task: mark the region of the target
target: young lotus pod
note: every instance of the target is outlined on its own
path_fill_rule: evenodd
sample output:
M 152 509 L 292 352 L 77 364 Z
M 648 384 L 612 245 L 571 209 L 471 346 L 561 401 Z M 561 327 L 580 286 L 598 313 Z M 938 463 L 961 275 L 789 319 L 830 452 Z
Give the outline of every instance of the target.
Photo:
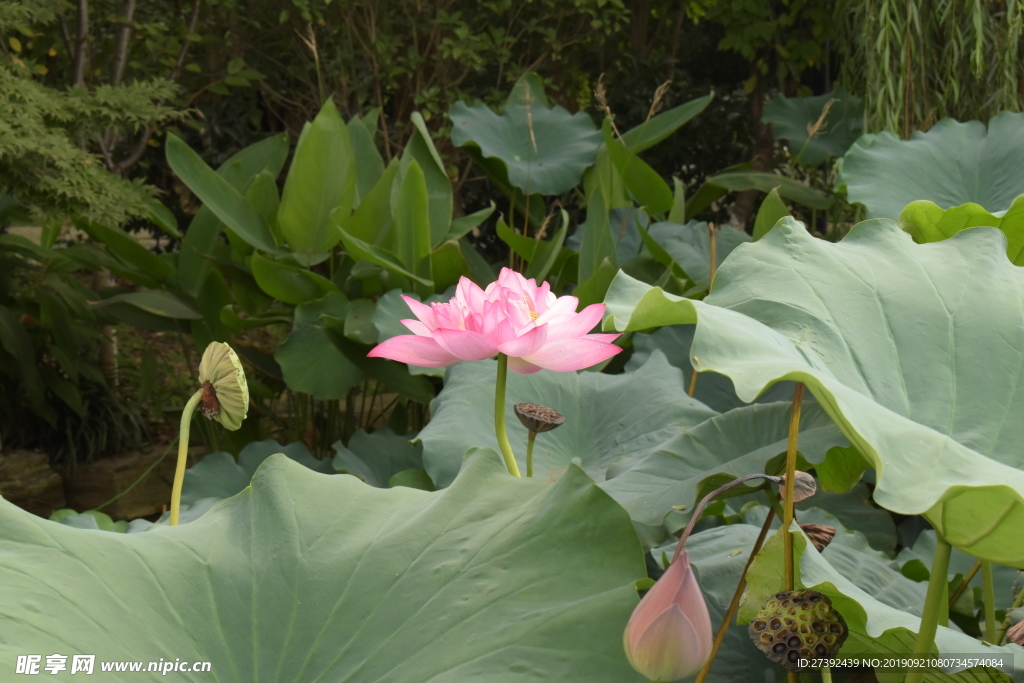
M 710 656 L 713 640 L 710 618 L 703 596 L 684 551 L 672 563 L 663 575 L 646 594 L 634 611 L 624 631 L 624 647 L 629 663 L 641 674 L 658 683 L 666 683 L 691 676 L 701 668 Z
M 793 501 L 794 503 L 802 501 L 812 496 L 816 493 L 816 483 L 813 476 L 803 471 L 796 471 L 795 475 Z M 779 487 L 780 498 L 782 496 L 786 486 L 785 475 L 780 478 Z
M 843 618 L 833 607 L 828 597 L 813 590 L 795 590 L 776 593 L 766 602 L 748 627 L 749 636 L 756 646 L 770 659 L 792 672 L 800 671 L 799 661 L 833 657 L 837 654 L 848 635 L 847 625 Z
M 836 528 L 828 525 L 809 523 L 800 525 L 801 529 L 811 541 L 818 552 L 823 551 L 831 542 L 836 534 Z
M 565 423 L 565 418 L 555 410 L 541 405 L 529 403 L 519 403 L 514 405 L 515 412 L 521 423 L 532 433 L 540 433 L 552 430 Z
M 1024 621 L 1020 621 L 1009 629 L 1006 634 L 1009 641 L 1019 645 L 1024 646 Z
M 212 342 L 204 352 L 199 369 L 199 380 L 203 394 L 200 405 L 200 409 L 206 418 L 218 420 L 227 430 L 233 431 L 238 430 L 246 416 L 249 404 L 249 395 L 244 371 L 236 354 L 228 344 L 220 342 Z

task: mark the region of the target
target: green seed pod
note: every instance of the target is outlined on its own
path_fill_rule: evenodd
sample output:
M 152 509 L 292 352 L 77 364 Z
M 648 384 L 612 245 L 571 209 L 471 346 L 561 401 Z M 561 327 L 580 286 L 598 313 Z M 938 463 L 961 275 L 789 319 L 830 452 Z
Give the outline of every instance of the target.
M 216 419 L 227 429 L 231 431 L 238 430 L 246 416 L 249 404 L 249 395 L 244 371 L 236 354 L 228 344 L 220 342 L 212 342 L 205 351 L 199 369 L 199 379 L 203 392 L 200 409 L 208 419 Z
M 835 657 L 848 635 L 847 625 L 843 618 L 833 607 L 828 597 L 813 590 L 795 590 L 776 593 L 762 607 L 758 614 L 749 624 L 748 633 L 755 645 L 770 659 L 780 664 L 789 671 L 800 671 L 799 661 Z

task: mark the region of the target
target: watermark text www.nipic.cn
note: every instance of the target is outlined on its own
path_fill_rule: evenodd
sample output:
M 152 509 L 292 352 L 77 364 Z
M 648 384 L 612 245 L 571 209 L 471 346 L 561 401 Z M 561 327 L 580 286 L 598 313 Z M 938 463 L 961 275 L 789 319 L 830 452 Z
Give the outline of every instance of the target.
M 161 659 L 157 661 L 144 662 L 136 661 L 101 661 L 97 664 L 95 655 L 18 655 L 14 673 L 30 675 L 67 673 L 91 675 L 95 672 L 142 672 L 159 673 L 163 675 L 175 672 L 192 673 L 211 672 L 211 662 L 195 662 L 181 661 L 179 657 L 173 661 Z

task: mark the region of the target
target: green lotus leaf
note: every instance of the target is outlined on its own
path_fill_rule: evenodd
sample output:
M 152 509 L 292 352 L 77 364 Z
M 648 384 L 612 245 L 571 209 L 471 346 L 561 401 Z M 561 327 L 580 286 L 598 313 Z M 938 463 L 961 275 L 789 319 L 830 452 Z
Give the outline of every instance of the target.
M 696 505 L 698 492 L 713 488 L 701 486 L 713 478 L 717 484 L 747 474 L 764 472 L 767 462 L 786 451 L 791 403 L 781 402 L 746 406 L 715 416 L 700 424 L 690 428 L 644 454 L 610 466 L 601 487 L 627 509 L 633 519 L 649 526 L 664 525 L 670 534 L 684 527 Z M 824 411 L 817 404 L 809 403 L 801 413 L 800 454 L 811 464 L 822 462 L 830 448 L 847 446 L 848 442 Z M 673 512 L 673 508 L 684 505 L 686 510 Z
M 894 554 L 898 539 L 898 533 L 891 513 L 874 505 L 871 499 L 871 493 L 866 483 L 861 482 L 848 491 L 840 493 L 819 489 L 814 496 L 796 505 L 798 510 L 817 508 L 826 510 L 840 520 L 845 528 L 861 533 L 871 547 L 889 557 Z M 815 520 L 804 520 L 804 515 L 800 511 L 800 522 Z
M 695 367 L 730 376 L 740 398 L 748 402 L 779 380 L 801 380 L 877 473 L 874 501 L 893 512 L 924 515 L 950 543 L 973 555 L 1011 566 L 1024 566 L 1024 457 L 1018 445 L 1024 440 L 1024 385 L 1016 381 L 1024 370 L 1024 348 L 1016 342 L 1024 325 L 1024 273 L 1005 258 L 1005 239 L 998 230 L 977 228 L 935 244 L 917 245 L 892 221 L 869 221 L 858 225 L 838 245 L 814 238 L 797 222 L 787 218 L 761 240 L 736 250 L 719 271 L 714 292 L 704 303 L 676 297 L 620 274 L 609 291 L 607 328 L 646 329 L 662 325 L 698 322 L 690 359 Z
M 507 169 L 508 181 L 525 194 L 557 195 L 568 191 L 580 183 L 584 170 L 594 163 L 602 135 L 586 112 L 570 113 L 559 105 L 548 109 L 543 103 L 525 104 L 507 104 L 500 116 L 481 103 L 470 107 L 459 100 L 448 113 L 452 123 L 451 141 L 457 146 L 478 147 L 481 157 L 500 160 Z
M 196 464 L 186 470 L 182 490 L 181 501 L 188 506 L 204 498 L 224 499 L 235 495 L 247 487 L 259 466 L 271 455 L 280 453 L 313 471 L 331 475 L 336 472 L 329 459 L 317 460 L 303 443 L 299 442 L 282 445 L 273 439 L 248 443 L 240 452 L 237 459 L 228 452 L 210 453 Z
M 287 340 L 276 351 L 274 358 L 280 366 L 284 380 L 292 390 L 310 394 L 315 398 L 325 400 L 344 398 L 350 388 L 365 378 L 363 370 L 351 362 L 328 336 L 322 316 L 345 320 L 351 305 L 341 293 L 331 293 L 321 299 L 296 306 L 293 329 Z
M 848 546 L 830 546 L 820 555 L 801 532 L 794 536 L 794 553 L 800 558 L 797 588 L 810 588 L 826 595 L 847 623 L 850 634 L 839 654 L 862 657 L 912 653 L 920 623 L 919 612 L 924 600 L 924 586 L 914 583 L 870 553 L 859 552 Z M 738 622 L 747 624 L 762 603 L 783 586 L 783 537 L 773 533 L 747 572 L 748 586 L 738 614 Z M 932 652 L 951 655 L 989 657 L 1005 654 L 1012 658 L 1024 656 L 1024 648 L 1014 645 L 998 647 L 985 644 L 951 628 L 938 626 Z M 1012 675 L 991 668 L 951 666 L 925 675 L 927 680 L 967 683 L 1005 683 L 1024 679 L 1024 671 L 1019 670 Z M 876 669 L 883 682 L 902 680 L 902 673 Z
M 634 582 L 645 574 L 640 548 L 627 515 L 575 467 L 556 483 L 515 479 L 507 475 L 497 454 L 485 450 L 472 455 L 456 484 L 436 494 L 408 488 L 376 489 L 350 476 L 323 476 L 278 455 L 261 465 L 249 487 L 192 523 L 131 535 L 79 530 L 41 519 L 0 500 L 0 552 L 7 558 L 0 568 L 0 668 L 13 672 L 18 653 L 95 653 L 98 660 L 211 661 L 215 679 L 223 683 L 344 681 L 387 681 L 391 683 L 444 683 L 546 679 L 584 683 L 640 682 L 621 649 L 623 627 L 637 603 Z M 103 681 L 165 681 L 159 674 L 108 673 Z
M 1007 211 L 999 212 L 998 216 L 987 211 L 977 204 L 969 203 L 944 210 L 933 202 L 922 200 L 912 202 L 906 206 L 900 214 L 899 221 L 901 228 L 910 233 L 916 242 L 923 243 L 939 241 L 949 238 L 965 229 L 975 227 L 997 227 L 1007 236 L 1007 256 L 1016 266 L 1024 265 L 1024 194 L 1014 199 Z
M 411 444 L 416 434 L 402 435 L 397 434 L 389 428 L 376 429 L 371 435 L 361 428 L 350 439 L 347 447 L 339 441 L 334 444 L 335 455 L 333 459 L 334 470 L 344 471 L 357 476 L 370 485 L 383 488 L 388 487 L 392 477 L 401 472 L 418 469 L 422 469 L 422 446 Z
M 839 184 L 845 185 L 849 201 L 864 204 L 868 217 L 897 219 L 904 207 L 916 200 L 932 201 L 942 208 L 959 206 L 969 202 L 978 204 L 991 212 L 1006 211 L 1016 197 L 1024 192 L 1024 113 L 1001 112 L 990 120 L 987 127 L 979 121 L 959 122 L 952 119 L 943 119 L 926 132 L 915 131 L 907 141 L 887 132 L 864 135 L 850 148 L 839 164 Z
M 704 291 L 708 289 L 710 277 L 710 238 L 707 222 L 689 221 L 683 225 L 667 222 L 656 223 L 650 227 L 649 234 L 667 252 L 699 290 Z M 752 238 L 747 233 L 724 225 L 716 231 L 716 268 L 720 266 L 731 252 L 741 244 L 750 242 Z
M 818 166 L 829 157 L 842 157 L 860 134 L 863 122 L 863 101 L 840 86 L 830 93 L 813 97 L 786 97 L 780 93 L 775 96 L 765 105 L 762 121 L 771 124 L 773 138 L 787 140 L 793 158 L 810 166 Z M 828 110 L 823 125 L 813 137 L 809 137 L 809 131 L 819 121 L 827 106 Z
M 686 385 L 688 388 L 693 368 L 690 362 L 690 349 L 695 329 L 695 325 L 673 325 L 660 328 L 651 333 L 636 333 L 633 338 L 633 354 L 624 366 L 627 372 L 637 369 L 646 363 L 656 349 L 663 352 L 670 364 L 678 368 L 683 372 Z M 694 397 L 716 411 L 725 412 L 746 404 L 736 396 L 731 380 L 723 375 L 711 372 L 699 374 L 695 389 Z M 792 399 L 794 387 L 791 382 L 781 382 L 774 385 L 757 398 L 757 402 L 768 402 L 788 400 Z
M 588 372 L 555 372 L 543 370 L 531 375 L 508 373 L 506 396 L 506 421 L 509 438 L 521 469 L 524 473 L 527 430 L 514 414 L 514 404 L 522 402 L 544 405 L 562 413 L 566 422 L 555 430 L 537 435 L 534 451 L 535 477 L 547 480 L 558 479 L 574 462 L 596 480 L 603 480 L 610 465 L 636 456 L 717 413 L 687 395 L 680 371 L 670 366 L 662 354 L 656 352 L 648 363 L 635 372 L 617 375 Z M 460 362 L 448 370 L 444 389 L 431 404 L 432 419 L 417 437 L 422 441 L 424 468 L 440 488 L 453 482 L 468 449 L 477 446 L 497 447 L 493 415 L 497 361 Z

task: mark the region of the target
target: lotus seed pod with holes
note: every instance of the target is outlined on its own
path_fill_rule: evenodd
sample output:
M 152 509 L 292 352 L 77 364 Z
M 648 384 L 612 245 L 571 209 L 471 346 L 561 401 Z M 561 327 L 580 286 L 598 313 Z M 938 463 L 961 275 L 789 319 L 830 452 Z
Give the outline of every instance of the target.
M 795 590 L 776 593 L 766 602 L 748 627 L 749 636 L 756 646 L 770 659 L 780 664 L 790 672 L 800 671 L 799 661 L 833 657 L 837 654 L 848 635 L 847 625 L 843 618 L 833 607 L 828 597 L 813 590 Z
M 246 416 L 249 404 L 249 395 L 244 371 L 236 354 L 228 344 L 220 342 L 212 342 L 205 351 L 199 367 L 199 379 L 203 392 L 200 409 L 208 419 L 216 419 L 228 430 L 233 431 L 238 430 Z
M 566 420 L 562 415 L 553 409 L 541 405 L 529 403 L 519 403 L 514 406 L 515 412 L 521 423 L 531 432 L 540 433 L 552 430 L 563 424 Z
M 800 502 L 814 495 L 816 491 L 816 483 L 813 476 L 803 471 L 796 471 L 794 486 L 794 494 L 793 503 Z M 785 475 L 783 475 L 779 484 L 779 492 L 781 497 L 786 488 Z

